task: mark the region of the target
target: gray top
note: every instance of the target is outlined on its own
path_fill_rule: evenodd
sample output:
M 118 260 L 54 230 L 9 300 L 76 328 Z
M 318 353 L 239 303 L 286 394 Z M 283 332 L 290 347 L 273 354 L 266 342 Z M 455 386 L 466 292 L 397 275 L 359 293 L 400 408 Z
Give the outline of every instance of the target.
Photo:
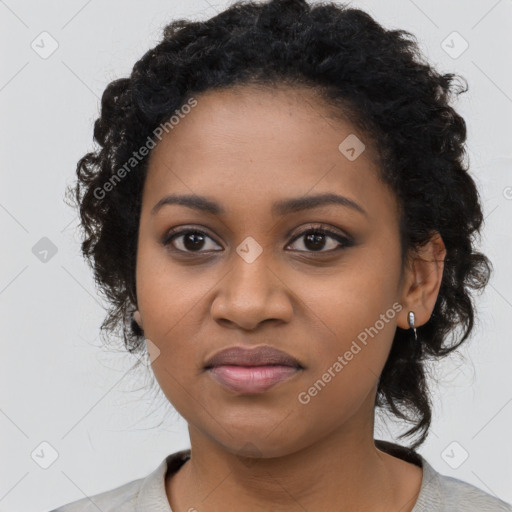
M 381 450 L 413 463 L 423 468 L 423 476 L 419 495 L 412 512 L 512 512 L 512 506 L 501 500 L 466 482 L 439 473 L 418 453 L 406 447 L 385 441 L 375 440 L 376 446 Z M 165 492 L 165 480 L 166 472 L 172 473 L 178 470 L 184 462 L 190 458 L 190 448 L 168 455 L 154 471 L 144 478 L 134 480 L 114 489 L 75 501 L 49 512 L 115 512 L 172 512 Z

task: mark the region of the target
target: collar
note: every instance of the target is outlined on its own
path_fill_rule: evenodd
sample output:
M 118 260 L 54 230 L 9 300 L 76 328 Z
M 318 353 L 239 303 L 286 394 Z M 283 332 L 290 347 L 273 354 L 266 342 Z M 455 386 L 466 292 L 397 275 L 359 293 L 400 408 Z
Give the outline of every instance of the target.
M 165 488 L 165 480 L 166 474 L 176 472 L 190 457 L 191 449 L 186 449 L 168 455 L 153 472 L 148 475 L 143 481 L 137 499 L 136 511 L 141 511 L 150 510 L 153 512 L 172 512 L 167 496 Z
M 137 510 L 150 510 L 154 512 L 172 512 L 167 497 L 165 487 L 165 475 L 175 473 L 191 456 L 191 448 L 169 454 L 153 472 L 143 479 L 137 499 Z M 412 512 L 434 512 L 441 509 L 440 487 L 439 474 L 426 460 L 422 455 L 407 447 L 386 441 L 375 440 L 376 446 L 384 452 L 420 466 L 423 470 L 422 482 L 419 494 Z

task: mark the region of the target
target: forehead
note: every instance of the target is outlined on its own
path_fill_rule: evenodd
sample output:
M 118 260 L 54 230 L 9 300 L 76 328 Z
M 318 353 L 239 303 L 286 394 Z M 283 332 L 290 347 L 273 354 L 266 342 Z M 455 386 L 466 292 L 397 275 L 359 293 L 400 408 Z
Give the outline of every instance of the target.
M 208 91 L 195 97 L 197 103 L 162 139 L 153 150 L 149 158 L 144 199 L 154 204 L 165 192 L 194 194 L 226 199 L 249 198 L 252 206 L 266 202 L 272 197 L 295 197 L 314 192 L 337 192 L 363 203 L 375 202 L 376 195 L 383 194 L 382 200 L 393 200 L 378 177 L 379 170 L 375 160 L 371 142 L 349 122 L 334 116 L 328 105 L 311 89 L 284 87 L 275 88 L 235 87 L 230 89 Z M 356 146 L 359 155 L 354 159 L 347 158 L 345 141 Z
M 152 159 L 157 160 L 162 153 L 177 159 L 184 156 L 182 150 L 195 150 L 187 159 L 203 156 L 200 151 L 210 151 L 212 157 L 219 152 L 219 146 L 226 147 L 231 151 L 223 157 L 250 158 L 258 148 L 264 147 L 266 153 L 257 153 L 258 159 L 274 159 L 280 155 L 285 156 L 289 160 L 292 152 L 298 160 L 305 155 L 324 154 L 339 156 L 339 143 L 349 135 L 357 135 L 359 139 L 368 139 L 339 114 L 335 117 L 333 109 L 312 88 L 281 86 L 275 87 L 237 86 L 225 89 L 210 90 L 195 97 L 197 104 L 188 114 L 179 116 L 179 122 L 165 136 L 152 152 Z M 370 140 L 365 140 L 366 148 L 363 160 L 373 157 L 373 145 Z

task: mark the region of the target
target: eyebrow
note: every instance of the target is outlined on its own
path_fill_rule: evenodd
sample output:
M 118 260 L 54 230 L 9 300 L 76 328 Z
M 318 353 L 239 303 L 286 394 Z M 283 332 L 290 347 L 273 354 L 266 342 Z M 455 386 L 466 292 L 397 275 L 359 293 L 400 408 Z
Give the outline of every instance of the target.
M 350 208 L 368 217 L 368 215 L 364 208 L 354 201 L 346 197 L 332 193 L 325 193 L 316 195 L 285 199 L 275 202 L 272 207 L 272 213 L 281 216 L 326 205 L 335 204 Z M 226 213 L 223 207 L 219 204 L 203 196 L 191 194 L 187 195 L 179 195 L 171 194 L 160 199 L 153 207 L 151 211 L 152 215 L 156 214 L 164 205 L 181 205 L 199 211 L 209 213 L 215 215 L 222 215 Z

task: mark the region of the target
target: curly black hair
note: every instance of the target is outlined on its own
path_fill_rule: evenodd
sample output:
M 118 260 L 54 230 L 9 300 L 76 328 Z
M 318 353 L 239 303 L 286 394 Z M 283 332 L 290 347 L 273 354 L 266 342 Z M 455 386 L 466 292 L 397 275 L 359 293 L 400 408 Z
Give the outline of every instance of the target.
M 94 139 L 101 147 L 82 156 L 77 165 L 77 183 L 67 189 L 78 208 L 83 231 L 82 252 L 94 272 L 94 280 L 111 305 L 100 331 L 122 334 L 125 348 L 133 353 L 144 349 L 144 334 L 131 317 L 136 307 L 135 267 L 142 192 L 150 153 L 137 159 L 136 170 L 119 179 L 119 171 L 168 119 L 202 91 L 248 85 L 275 87 L 280 84 L 311 87 L 330 107 L 333 113 L 351 121 L 365 133 L 378 152 L 381 180 L 393 189 L 399 204 L 402 263 L 411 252 L 425 244 L 434 232 L 440 233 L 446 248 L 443 277 L 436 303 L 429 321 L 417 329 L 418 343 L 411 342 L 412 330 L 397 328 L 390 353 L 379 380 L 375 405 L 414 425 L 400 437 L 418 434 L 413 449 L 425 441 L 431 422 L 431 403 L 426 378 L 426 360 L 444 357 L 467 339 L 474 326 L 474 300 L 469 291 L 485 288 L 493 266 L 486 256 L 474 249 L 475 238 L 484 221 L 478 192 L 465 161 L 466 123 L 450 104 L 452 97 L 468 90 L 465 79 L 452 73 L 440 74 L 422 57 L 413 34 L 403 30 L 386 30 L 364 11 L 332 2 L 309 5 L 306 0 L 275 0 L 259 2 L 241 0 L 206 21 L 174 20 L 164 27 L 161 41 L 135 64 L 130 76 L 110 82 L 102 95 L 100 116 L 94 123 Z

